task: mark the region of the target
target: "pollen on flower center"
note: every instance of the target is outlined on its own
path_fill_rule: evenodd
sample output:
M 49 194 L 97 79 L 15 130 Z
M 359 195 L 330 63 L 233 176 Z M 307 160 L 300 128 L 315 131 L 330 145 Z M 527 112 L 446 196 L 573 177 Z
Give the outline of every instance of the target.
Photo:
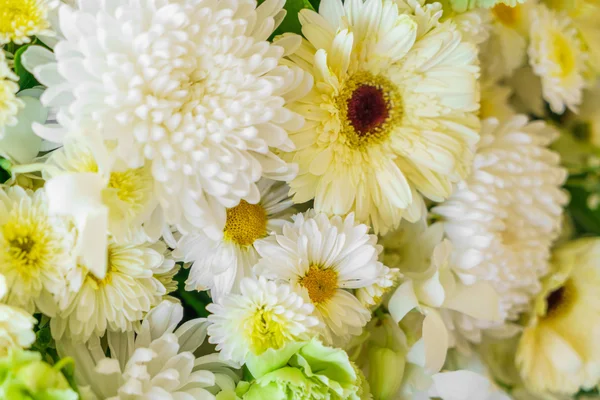
M 146 201 L 150 191 L 152 190 L 152 180 L 150 174 L 148 174 L 144 168 L 139 168 L 135 169 L 131 169 L 121 172 L 111 172 L 108 186 L 111 188 L 116 190 L 117 197 L 122 201 L 132 206 L 142 206 Z
M 545 319 L 551 319 L 559 316 L 569 310 L 571 306 L 575 303 L 577 295 L 575 286 L 569 279 L 564 285 L 550 293 L 546 298 L 547 311 L 546 312 Z
M 7 43 L 11 41 L 18 43 L 28 41 L 27 37 L 38 33 L 49 28 L 49 23 L 46 18 L 47 7 L 43 0 L 0 0 L 0 44 Z
M 49 250 L 49 239 L 46 234 L 48 227 L 43 224 L 31 224 L 25 219 L 21 220 L 13 220 L 3 226 L 2 233 L 5 242 L 6 250 L 5 254 L 9 259 L 5 261 L 22 276 L 30 276 L 35 274 L 44 264 L 48 256 Z
M 261 354 L 270 348 L 277 349 L 282 348 L 286 341 L 286 338 L 283 331 L 283 327 L 272 310 L 268 310 L 263 306 L 256 309 L 253 315 L 248 320 L 246 326 L 251 344 L 252 351 L 257 355 Z
M 503 4 L 499 4 L 492 8 L 492 12 L 493 14 L 503 25 L 511 27 L 515 25 L 520 15 L 520 10 L 519 5 L 512 7 Z
M 300 284 L 307 289 L 310 298 L 313 303 L 318 304 L 323 303 L 331 299 L 334 295 L 338 287 L 337 272 L 330 268 L 323 268 L 316 266 L 311 266 L 305 276 L 300 279 Z
M 224 232 L 224 238 L 241 246 L 247 246 L 252 245 L 254 241 L 267 235 L 267 215 L 265 209 L 259 204 L 250 204 L 242 199 L 237 206 L 227 209 L 226 213 L 227 217 Z
M 560 75 L 564 77 L 569 75 L 576 69 L 576 57 L 571 47 L 571 45 L 561 32 L 555 32 L 552 36 L 552 49 L 550 55 L 553 58 L 554 62 L 560 66 Z
M 348 80 L 336 98 L 336 106 L 339 112 L 343 139 L 347 145 L 353 148 L 362 148 L 367 145 L 379 142 L 388 137 L 392 129 L 400 123 L 403 113 L 402 97 L 395 86 L 386 78 L 380 75 L 374 75 L 368 72 L 358 72 Z

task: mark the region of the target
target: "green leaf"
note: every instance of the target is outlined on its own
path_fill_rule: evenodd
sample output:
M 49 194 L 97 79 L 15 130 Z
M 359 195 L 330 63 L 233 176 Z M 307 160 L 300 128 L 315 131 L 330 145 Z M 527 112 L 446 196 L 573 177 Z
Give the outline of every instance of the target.
M 187 280 L 189 273 L 189 269 L 182 268 L 175 277 L 175 279 L 178 283 L 177 296 L 182 302 L 184 309 L 184 321 L 200 317 L 207 317 L 209 314 L 205 306 L 213 302 L 207 292 L 189 291 L 185 291 L 185 281 Z
M 0 158 L 0 183 L 4 183 L 8 180 L 10 179 L 11 175 L 10 169 L 11 165 L 10 161 L 7 160 L 1 157 Z
M 41 85 L 30 72 L 26 70 L 22 64 L 21 59 L 23 54 L 27 49 L 30 46 L 35 44 L 35 42 L 19 47 L 14 56 L 14 66 L 15 72 L 19 77 L 19 85 L 21 91 L 27 89 Z
M 286 16 L 278 28 L 274 31 L 274 36 L 289 32 L 301 34 L 301 25 L 298 16 L 299 12 L 303 9 L 309 9 L 314 11 L 315 9 L 309 0 L 287 0 L 284 8 L 287 12 Z M 320 0 L 316 0 L 317 4 L 317 8 Z
M 578 232 L 582 234 L 590 233 L 600 235 L 600 208 L 593 210 L 588 207 L 587 200 L 590 193 L 580 186 L 572 186 L 567 184 L 566 188 L 571 193 L 571 199 L 568 210 L 572 217 Z

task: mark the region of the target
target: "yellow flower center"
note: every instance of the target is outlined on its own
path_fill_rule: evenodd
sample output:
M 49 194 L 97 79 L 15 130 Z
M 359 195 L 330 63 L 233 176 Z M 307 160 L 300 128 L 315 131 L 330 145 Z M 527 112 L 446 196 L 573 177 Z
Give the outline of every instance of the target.
M 245 325 L 250 338 L 252 352 L 257 355 L 261 354 L 270 348 L 277 349 L 282 348 L 286 341 L 286 337 L 284 333 L 284 328 L 275 315 L 272 310 L 267 310 L 263 307 L 256 309 L 254 314 L 248 320 Z
M 0 44 L 7 43 L 11 41 L 20 42 L 26 41 L 26 37 L 34 35 L 50 27 L 49 23 L 46 18 L 47 8 L 44 0 L 0 0 Z
M 336 106 L 339 112 L 343 139 L 350 148 L 362 149 L 371 144 L 381 142 L 389 136 L 394 127 L 400 123 L 403 115 L 403 105 L 402 98 L 396 86 L 386 78 L 380 75 L 375 75 L 365 71 L 355 73 L 346 83 L 335 100 Z
M 551 56 L 553 61 L 560 66 L 560 75 L 564 77 L 569 75 L 576 69 L 576 57 L 570 43 L 561 32 L 554 32 L 552 36 L 552 48 L 550 56 Z
M 0 260 L 0 267 L 7 267 L 16 272 L 24 279 L 28 279 L 38 276 L 39 272 L 47 267 L 52 267 L 51 263 L 55 245 L 53 236 L 51 232 L 51 227 L 47 219 L 38 215 L 24 215 L 16 208 L 8 222 L 4 224 L 1 231 L 4 241 L 2 245 L 5 249 L 2 253 L 3 255 Z
M 548 320 L 554 319 L 568 312 L 577 300 L 577 291 L 574 284 L 571 280 L 567 280 L 563 286 L 553 291 L 546 298 L 546 304 L 547 306 L 546 313 L 543 319 Z
M 152 190 L 152 179 L 146 168 L 139 168 L 135 169 L 131 169 L 121 172 L 112 172 L 109 179 L 108 187 L 114 189 L 115 189 L 117 197 L 128 205 L 137 209 L 142 208 L 147 202 Z
M 514 6 L 516 7 L 511 7 L 504 4 L 498 4 L 492 8 L 492 12 L 496 19 L 500 21 L 503 25 L 514 28 L 520 18 L 521 10 L 519 5 Z
M 241 246 L 248 246 L 253 245 L 254 241 L 267 235 L 267 215 L 265 209 L 259 204 L 250 204 L 242 199 L 239 204 L 233 208 L 227 209 L 227 217 L 224 232 L 224 238 Z
M 97 278 L 96 276 L 89 272 L 86 277 L 86 284 L 91 286 L 95 290 L 103 289 L 106 286 L 111 284 L 113 277 L 113 275 L 117 270 L 112 260 L 113 254 L 110 245 L 107 250 L 107 269 L 105 277 L 102 279 Z
M 311 301 L 316 304 L 320 304 L 326 302 L 332 298 L 338 288 L 338 276 L 336 271 L 330 268 L 322 268 L 318 266 L 310 266 L 309 270 L 304 277 L 300 278 L 300 284 L 307 289 Z

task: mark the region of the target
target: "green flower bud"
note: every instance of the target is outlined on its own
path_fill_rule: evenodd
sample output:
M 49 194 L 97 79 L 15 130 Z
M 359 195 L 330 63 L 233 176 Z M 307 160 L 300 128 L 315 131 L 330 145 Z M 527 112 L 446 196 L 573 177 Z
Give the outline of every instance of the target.
M 395 351 L 389 348 L 375 347 L 369 348 L 369 383 L 372 394 L 375 400 L 388 400 L 395 399 L 401 387 L 406 361 L 404 352 L 399 351 Z

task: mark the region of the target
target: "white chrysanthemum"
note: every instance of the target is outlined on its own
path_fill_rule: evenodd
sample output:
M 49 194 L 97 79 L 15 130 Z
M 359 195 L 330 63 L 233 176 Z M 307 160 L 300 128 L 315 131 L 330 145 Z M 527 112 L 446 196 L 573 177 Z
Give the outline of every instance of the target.
M 15 81 L 19 79 L 12 71 L 7 64 L 5 55 L 3 50 L 0 47 L 0 139 L 4 137 L 6 126 L 13 126 L 17 124 L 17 115 L 20 109 L 24 107 L 22 100 L 18 99 L 16 95 L 19 89 L 19 85 Z
M 187 232 L 199 227 L 216 237 L 221 236 L 226 217 L 225 208 L 236 206 L 242 199 L 254 204 L 260 199 L 256 182 L 263 176 L 280 180 L 290 179 L 296 171 L 275 155 L 274 150 L 289 151 L 293 146 L 286 132 L 302 127 L 303 119 L 284 105 L 310 90 L 312 78 L 300 69 L 281 65 L 284 49 L 266 41 L 284 17 L 283 0 L 268 0 L 256 8 L 256 0 L 214 1 L 140 0 L 110 1 L 82 0 L 78 11 L 63 4 L 59 13 L 60 28 L 64 36 L 55 47 L 55 55 L 38 46 L 25 52 L 24 62 L 49 89 L 42 99 L 47 105 L 58 107 L 57 121 L 66 128 L 57 132 L 38 126 L 36 131 L 44 137 L 53 136 L 55 142 L 68 128 L 100 134 L 104 140 L 114 141 L 118 155 L 131 168 L 140 168 L 149 163 L 156 186 L 155 190 L 168 222 Z M 105 32 L 112 32 L 107 40 Z
M 4 302 L 11 305 L 24 308 L 29 314 L 38 311 L 51 315 L 55 312 L 56 299 L 65 295 L 66 285 L 66 275 L 74 266 L 74 261 L 71 255 L 74 239 L 74 233 L 70 224 L 63 219 L 49 215 L 46 195 L 42 189 L 35 192 L 15 186 L 4 190 L 0 189 L 0 273 L 5 276 L 8 289 Z
M 182 236 L 173 254 L 175 258 L 187 262 L 192 262 L 189 276 L 186 282 L 186 290 L 210 290 L 212 298 L 216 300 L 231 292 L 239 293 L 240 281 L 245 277 L 252 276 L 252 267 L 258 262 L 259 257 L 254 247 L 255 241 L 262 238 L 275 231 L 280 231 L 282 225 L 285 221 L 285 214 L 293 203 L 288 196 L 289 186 L 269 180 L 263 179 L 257 183 L 260 193 L 260 201 L 254 205 L 242 200 L 237 206 L 227 209 L 227 218 L 221 239 L 214 239 L 200 231 L 190 233 Z
M 349 290 L 368 287 L 381 280 L 390 271 L 377 258 L 382 249 L 377 243 L 377 236 L 368 234 L 369 227 L 355 222 L 353 213 L 343 219 L 338 216 L 329 218 L 324 214 L 311 210 L 303 214 L 294 215 L 294 223 L 286 223 L 283 227 L 283 233 L 270 236 L 255 243 L 256 250 L 262 258 L 253 269 L 258 276 L 289 282 L 304 298 L 315 306 L 315 315 L 324 323 L 322 332 L 326 341 L 331 342 L 335 339 L 359 334 L 372 315 Z
M 0 0 L 0 46 L 11 42 L 21 44 L 30 42 L 30 37 L 36 35 L 52 35 L 49 19 L 49 12 L 57 6 L 58 0 Z
M 524 115 L 518 115 L 501 124 L 496 119 L 488 119 L 484 123 L 480 145 L 475 157 L 473 174 L 459 185 L 449 200 L 435 208 L 434 212 L 444 217 L 446 233 L 455 247 L 453 266 L 465 283 L 470 284 L 480 281 L 489 282 L 499 294 L 501 318 L 506 321 L 515 320 L 519 314 L 527 309 L 531 298 L 541 289 L 540 278 L 547 273 L 551 245 L 558 235 L 561 223 L 562 208 L 567 202 L 567 195 L 560 188 L 566 177 L 566 171 L 559 166 L 559 155 L 546 148 L 557 136 L 557 132 L 542 121 L 529 123 Z M 479 341 L 482 328 L 496 327 L 496 324 L 466 317 L 457 323 L 469 340 Z
M 418 219 L 423 196 L 439 202 L 450 195 L 453 183 L 466 176 L 472 159 L 472 148 L 478 139 L 478 80 L 479 71 L 476 46 L 463 40 L 457 26 L 450 21 L 438 23 L 441 13 L 431 9 L 440 5 L 428 5 L 423 9 L 415 2 L 381 0 L 361 1 L 322 0 L 318 14 L 305 8 L 299 15 L 305 40 L 285 36 L 279 41 L 295 51 L 288 59 L 314 74 L 316 82 L 311 92 L 293 105 L 293 109 L 304 116 L 307 121 L 303 129 L 290 136 L 297 150 L 283 157 L 299 164 L 299 174 L 290 184 L 296 203 L 313 199 L 316 211 L 342 215 L 354 211 L 358 220 L 372 225 L 376 233 L 385 232 L 398 225 L 403 217 L 413 220 Z
M 108 208 L 108 229 L 112 236 L 119 242 L 125 241 L 139 233 L 143 223 L 148 221 L 157 205 L 152 176 L 148 166 L 132 169 L 117 165 L 111 166 L 101 165 L 97 158 L 104 158 L 96 155 L 89 145 L 73 140 L 68 140 L 65 145 L 52 153 L 47 161 L 48 165 L 56 168 L 46 168 L 47 179 L 66 173 L 100 173 L 106 175 L 106 186 L 102 192 L 103 204 Z M 102 171 L 108 168 L 112 171 Z
M 74 293 L 65 299 L 57 316 L 51 320 L 52 335 L 57 339 L 66 336 L 74 340 L 85 341 L 92 336 L 102 336 L 106 330 L 123 332 L 132 330 L 137 322 L 153 307 L 158 304 L 166 293 L 165 287 L 153 274 L 164 271 L 165 260 L 162 254 L 146 243 L 133 243 L 118 245 L 111 242 L 108 247 L 108 262 L 106 276 L 102 280 L 89 273 L 85 266 L 81 266 L 69 277 Z M 167 265 L 172 267 L 174 262 L 166 260 Z
M 19 308 L 0 303 L 0 357 L 6 355 L 9 349 L 14 347 L 23 348 L 27 348 L 32 345 L 36 338 L 36 336 L 33 330 L 34 325 L 37 321 L 32 315 Z M 6 282 L 4 276 L 0 274 L 0 301 L 4 297 L 7 291 Z
M 573 21 L 567 16 L 548 9 L 545 5 L 538 5 L 530 14 L 531 21 L 530 44 L 528 51 L 531 66 L 535 74 L 541 78 L 543 96 L 555 113 L 563 113 L 566 108 L 576 111 L 582 99 L 582 92 L 585 84 L 584 75 L 586 68 L 586 55 L 577 31 L 573 25 Z
M 270 349 L 279 349 L 291 342 L 308 340 L 317 333 L 313 328 L 319 324 L 319 320 L 311 315 L 314 309 L 313 305 L 305 302 L 301 296 L 293 291 L 289 284 L 278 284 L 261 277 L 257 279 L 246 278 L 241 281 L 240 287 L 241 295 L 229 295 L 221 301 L 209 304 L 206 309 L 212 313 L 207 319 L 212 323 L 208 328 L 209 342 L 217 345 L 216 348 L 224 359 L 236 363 L 243 364 L 249 354 L 259 355 Z
M 110 400 L 138 400 L 155 399 L 168 400 L 215 399 L 214 395 L 222 390 L 234 390 L 238 379 L 234 372 L 225 364 L 219 361 L 217 353 L 198 357 L 193 355 L 205 340 L 207 323 L 205 319 L 193 319 L 176 328 L 183 317 L 183 308 L 178 304 L 164 301 L 147 314 L 137 335 L 132 331 L 121 333 L 108 333 L 107 339 L 111 357 L 107 357 L 98 337 L 85 344 L 66 340 L 57 341 L 57 349 L 60 355 L 72 357 L 76 362 L 75 376 L 77 383 L 91 395 L 91 399 Z

